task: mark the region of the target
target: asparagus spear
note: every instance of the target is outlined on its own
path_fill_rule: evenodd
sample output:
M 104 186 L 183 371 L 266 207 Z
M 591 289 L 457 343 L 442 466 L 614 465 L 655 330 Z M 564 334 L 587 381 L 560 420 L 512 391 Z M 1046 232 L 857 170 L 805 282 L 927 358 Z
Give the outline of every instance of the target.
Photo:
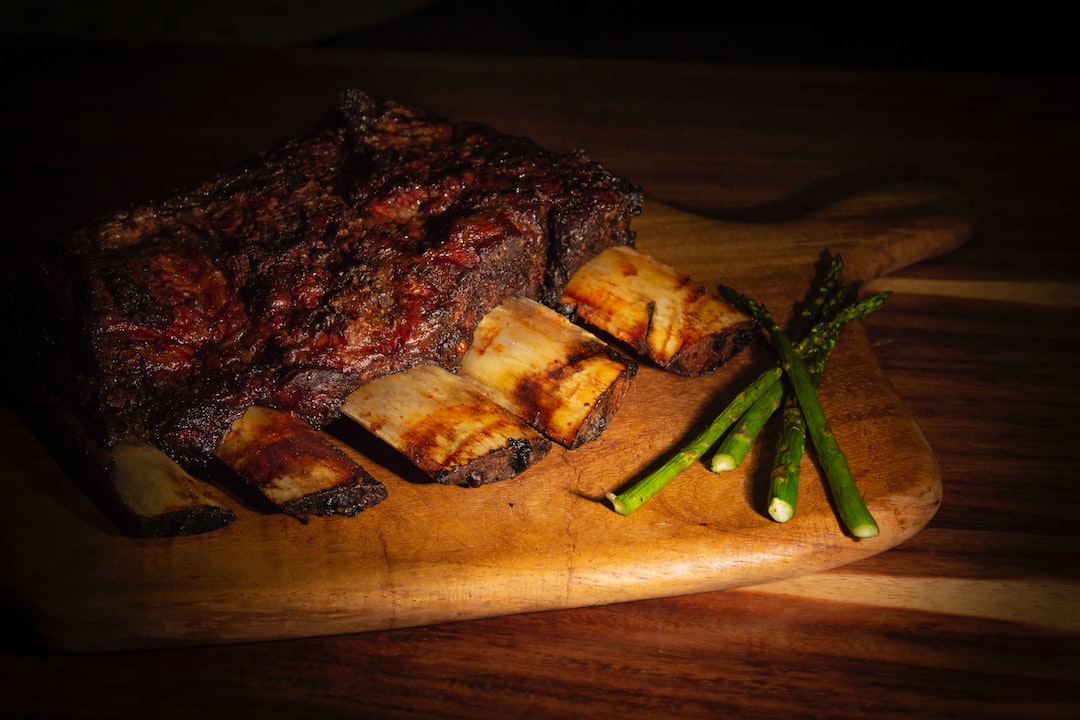
M 705 453 L 726 432 L 725 447 L 739 447 L 743 456 L 768 418 L 784 405 L 785 427 L 780 440 L 771 486 L 770 516 L 783 523 L 793 515 L 798 488 L 798 467 L 804 450 L 807 420 L 801 403 L 806 402 L 810 408 L 810 429 L 843 522 L 857 538 L 877 536 L 878 528 L 854 486 L 849 467 L 822 411 L 816 392 L 828 356 L 838 340 L 838 332 L 850 321 L 864 318 L 882 306 L 891 293 L 877 293 L 852 304 L 840 283 L 843 265 L 840 256 L 834 256 L 816 292 L 800 314 L 799 321 L 806 334 L 797 345 L 792 343 L 763 306 L 728 288 L 722 288 L 722 294 L 735 305 L 755 318 L 769 333 L 781 357 L 780 366 L 764 372 L 729 404 L 713 423 L 660 467 L 623 493 L 606 495 L 616 511 L 624 515 L 632 513 Z M 742 459 L 720 453 L 713 459 L 715 471 L 734 467 Z M 786 386 L 780 381 L 785 375 L 788 379 Z
M 730 288 L 723 288 L 722 292 L 733 304 L 752 315 L 769 334 L 773 346 L 778 353 L 780 365 L 801 408 L 809 436 L 820 461 L 842 522 L 857 539 L 877 536 L 879 529 L 856 487 L 845 456 L 833 433 L 818 399 L 816 389 L 802 356 L 765 307 Z
M 723 438 L 711 461 L 711 468 L 715 473 L 736 469 L 743 461 L 757 437 L 775 412 L 779 409 L 784 398 L 784 389 L 778 385 L 772 388 L 749 409 L 735 429 Z M 801 311 L 798 320 L 798 334 L 803 340 L 812 334 L 818 322 L 824 319 L 831 319 L 842 305 L 845 295 L 840 286 L 843 268 L 842 256 L 836 255 L 831 257 L 825 271 Z
M 628 515 L 650 499 L 679 474 L 700 458 L 739 418 L 757 399 L 780 380 L 782 372 L 778 366 L 764 372 L 735 398 L 697 437 L 677 452 L 659 468 L 648 475 L 629 489 L 620 494 L 608 493 L 607 498 L 621 515 Z
M 770 494 L 767 509 L 769 516 L 778 522 L 786 522 L 794 516 L 800 480 L 802 457 L 804 453 L 806 431 L 802 412 L 795 394 L 788 391 L 785 395 L 782 412 L 783 426 L 777 442 L 774 464 L 770 477 Z
M 798 320 L 799 330 L 804 337 L 810 334 L 815 325 L 824 320 L 833 317 L 846 300 L 847 296 L 841 285 L 843 267 L 842 256 L 836 255 L 831 257 L 830 261 L 816 291 L 810 300 L 802 309 Z
M 794 515 L 801 473 L 801 462 L 805 447 L 806 425 L 797 397 L 788 382 L 782 390 L 782 427 L 777 442 L 773 467 L 770 477 L 770 491 L 767 509 L 769 515 L 778 522 L 786 522 Z M 839 326 L 835 331 L 830 332 L 818 346 L 815 353 L 807 353 L 803 356 L 809 359 L 808 367 L 815 392 L 819 386 L 828 356 L 838 339 Z M 860 316 L 864 317 L 878 308 L 889 295 L 875 295 L 856 307 L 866 309 Z
M 806 428 L 804 417 L 796 395 L 791 388 L 786 387 L 782 412 L 782 428 L 778 437 L 773 468 L 770 475 L 769 516 L 779 522 L 786 522 L 794 515 L 800 478 L 801 461 L 805 446 Z M 828 356 L 838 340 L 838 332 L 843 325 L 855 319 L 863 319 L 880 308 L 891 295 L 886 291 L 869 296 L 850 306 L 841 309 L 839 313 L 825 323 L 829 329 L 823 335 L 820 329 L 811 332 L 811 337 L 819 338 L 815 352 L 803 354 L 809 359 L 808 367 L 816 390 L 820 382 Z
M 743 391 L 732 400 L 708 427 L 661 466 L 621 494 L 608 493 L 607 498 L 619 514 L 628 515 L 650 499 L 667 485 L 673 478 L 699 459 L 753 406 L 771 395 L 784 392 L 780 381 L 784 374 L 781 365 L 764 371 Z M 832 318 L 817 325 L 811 333 L 799 344 L 797 352 L 813 359 L 815 373 L 820 376 L 827 355 L 837 341 L 839 329 L 853 320 L 865 317 L 880 307 L 889 296 L 889 292 L 881 292 L 866 298 L 853 305 L 844 308 Z
M 710 462 L 710 469 L 717 473 L 736 469 L 744 460 L 757 437 L 780 406 L 785 392 L 781 383 L 775 383 L 746 411 L 735 427 L 721 441 Z
M 830 302 L 835 307 L 824 310 L 825 315 L 797 345 L 796 349 L 815 377 L 815 383 L 819 382 L 829 354 L 836 343 L 839 330 L 848 323 L 857 319 L 863 319 L 881 307 L 889 296 L 889 292 L 881 292 L 867 297 L 854 304 L 836 308 L 835 294 Z M 784 394 L 784 388 L 778 384 L 765 393 L 747 412 L 739 426 L 722 440 L 711 462 L 711 469 L 716 472 L 734 469 L 740 465 L 760 431 L 775 412 L 780 409 Z

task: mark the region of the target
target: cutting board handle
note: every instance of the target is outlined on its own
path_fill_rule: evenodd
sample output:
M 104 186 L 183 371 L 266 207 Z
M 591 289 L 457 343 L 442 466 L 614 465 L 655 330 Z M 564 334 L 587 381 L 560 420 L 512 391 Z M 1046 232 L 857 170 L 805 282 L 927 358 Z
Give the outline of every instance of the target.
M 968 195 L 952 185 L 941 182 L 920 181 L 869 188 L 843 198 L 823 207 L 804 218 L 789 223 L 789 228 L 807 238 L 820 237 L 823 244 L 844 255 L 848 278 L 866 282 L 917 262 L 945 254 L 958 248 L 969 240 L 977 223 L 979 213 Z
M 861 285 L 904 267 L 951 252 L 971 239 L 979 214 L 969 196 L 950 183 L 938 181 L 906 181 L 879 185 L 832 197 L 792 218 L 791 204 L 780 204 L 722 219 L 684 211 L 656 202 L 649 202 L 635 224 L 639 249 L 678 268 L 695 267 L 695 280 L 722 282 L 740 288 L 768 288 L 787 294 L 809 281 L 824 254 L 843 255 L 846 281 Z

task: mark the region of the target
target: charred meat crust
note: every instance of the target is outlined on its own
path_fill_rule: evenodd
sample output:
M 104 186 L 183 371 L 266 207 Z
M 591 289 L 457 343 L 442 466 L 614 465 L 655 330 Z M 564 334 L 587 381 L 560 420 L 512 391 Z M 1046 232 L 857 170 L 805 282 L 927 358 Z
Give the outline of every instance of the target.
M 526 469 L 549 452 L 552 446 L 550 440 L 537 436 L 530 438 L 510 438 L 503 448 L 485 455 L 464 465 L 456 465 L 448 469 L 435 471 L 432 475 L 434 481 L 441 484 L 468 487 L 477 487 L 499 481 L 513 476 Z
M 340 515 L 350 517 L 385 500 L 388 495 L 387 487 L 363 471 L 349 483 L 307 494 L 299 498 L 281 504 L 280 509 L 284 514 L 292 516 L 306 523 L 311 515 L 320 516 Z
M 353 515 L 387 498 L 386 488 L 372 476 L 332 437 L 307 425 L 293 414 L 254 406 L 249 408 L 224 436 L 215 451 L 215 456 L 221 460 L 249 486 L 269 500 L 283 512 L 305 521 L 309 515 Z
M 129 534 L 144 537 L 169 537 L 200 534 L 217 530 L 233 522 L 236 516 L 232 511 L 226 508 L 210 507 L 203 507 L 178 511 L 150 518 L 142 518 L 132 519 L 125 523 L 121 523 Z
M 752 320 L 733 326 L 723 333 L 710 335 L 694 343 L 684 347 L 663 368 L 675 374 L 694 377 L 711 373 L 724 365 L 736 354 L 749 345 L 757 337 L 758 325 Z
M 581 152 L 554 154 L 525 138 L 505 135 L 480 124 L 458 123 L 359 91 L 347 91 L 314 128 L 198 186 L 99 219 L 63 242 L 42 268 L 46 350 L 53 383 L 107 444 L 129 436 L 146 439 L 189 467 L 206 463 L 217 441 L 246 407 L 257 404 L 290 411 L 317 427 L 335 418 L 343 398 L 363 382 L 424 363 L 455 367 L 481 317 L 509 295 L 522 294 L 552 304 L 576 268 L 610 245 L 633 244 L 629 220 L 641 210 L 641 189 L 611 174 Z

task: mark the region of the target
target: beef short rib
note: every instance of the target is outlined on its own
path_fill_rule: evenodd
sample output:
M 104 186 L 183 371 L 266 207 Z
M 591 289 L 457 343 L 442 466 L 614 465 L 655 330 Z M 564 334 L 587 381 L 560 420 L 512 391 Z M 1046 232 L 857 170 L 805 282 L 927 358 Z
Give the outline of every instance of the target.
M 359 91 L 347 91 L 313 128 L 193 188 L 101 218 L 60 243 L 41 268 L 44 349 L 41 359 L 54 386 L 108 445 L 133 436 L 158 446 L 186 466 L 207 462 L 217 442 L 246 408 L 256 404 L 292 412 L 316 427 L 335 418 L 345 397 L 366 381 L 424 363 L 453 368 L 466 350 L 479 319 L 508 296 L 522 295 L 555 305 L 570 275 L 605 247 L 633 244 L 629 223 L 641 208 L 641 190 L 578 152 L 556 154 L 525 138 L 510 136 L 476 123 L 453 123 L 429 113 Z

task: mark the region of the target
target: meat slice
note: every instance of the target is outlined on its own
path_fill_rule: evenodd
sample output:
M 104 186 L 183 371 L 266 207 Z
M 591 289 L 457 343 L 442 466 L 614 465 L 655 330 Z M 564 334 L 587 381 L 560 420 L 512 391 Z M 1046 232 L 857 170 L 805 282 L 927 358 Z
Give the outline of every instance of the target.
M 214 454 L 251 487 L 261 494 L 282 512 L 306 522 L 310 515 L 354 515 L 386 499 L 388 490 L 352 458 L 345 447 L 332 437 L 312 428 L 292 414 L 252 405 L 225 433 Z
M 557 305 L 563 286 L 578 268 L 607 247 L 633 244 L 629 221 L 641 210 L 641 190 L 578 152 L 555 154 L 530 141 L 472 123 L 454 123 L 421 110 L 355 90 L 345 92 L 315 127 L 199 186 L 101 218 L 67 239 L 45 263 L 41 274 L 50 380 L 108 445 L 132 436 L 152 443 L 189 467 L 208 461 L 219 439 L 248 407 L 255 405 L 290 411 L 317 427 L 335 418 L 345 397 L 366 381 L 423 364 L 454 368 L 467 349 L 480 318 L 506 298 L 517 294 Z

